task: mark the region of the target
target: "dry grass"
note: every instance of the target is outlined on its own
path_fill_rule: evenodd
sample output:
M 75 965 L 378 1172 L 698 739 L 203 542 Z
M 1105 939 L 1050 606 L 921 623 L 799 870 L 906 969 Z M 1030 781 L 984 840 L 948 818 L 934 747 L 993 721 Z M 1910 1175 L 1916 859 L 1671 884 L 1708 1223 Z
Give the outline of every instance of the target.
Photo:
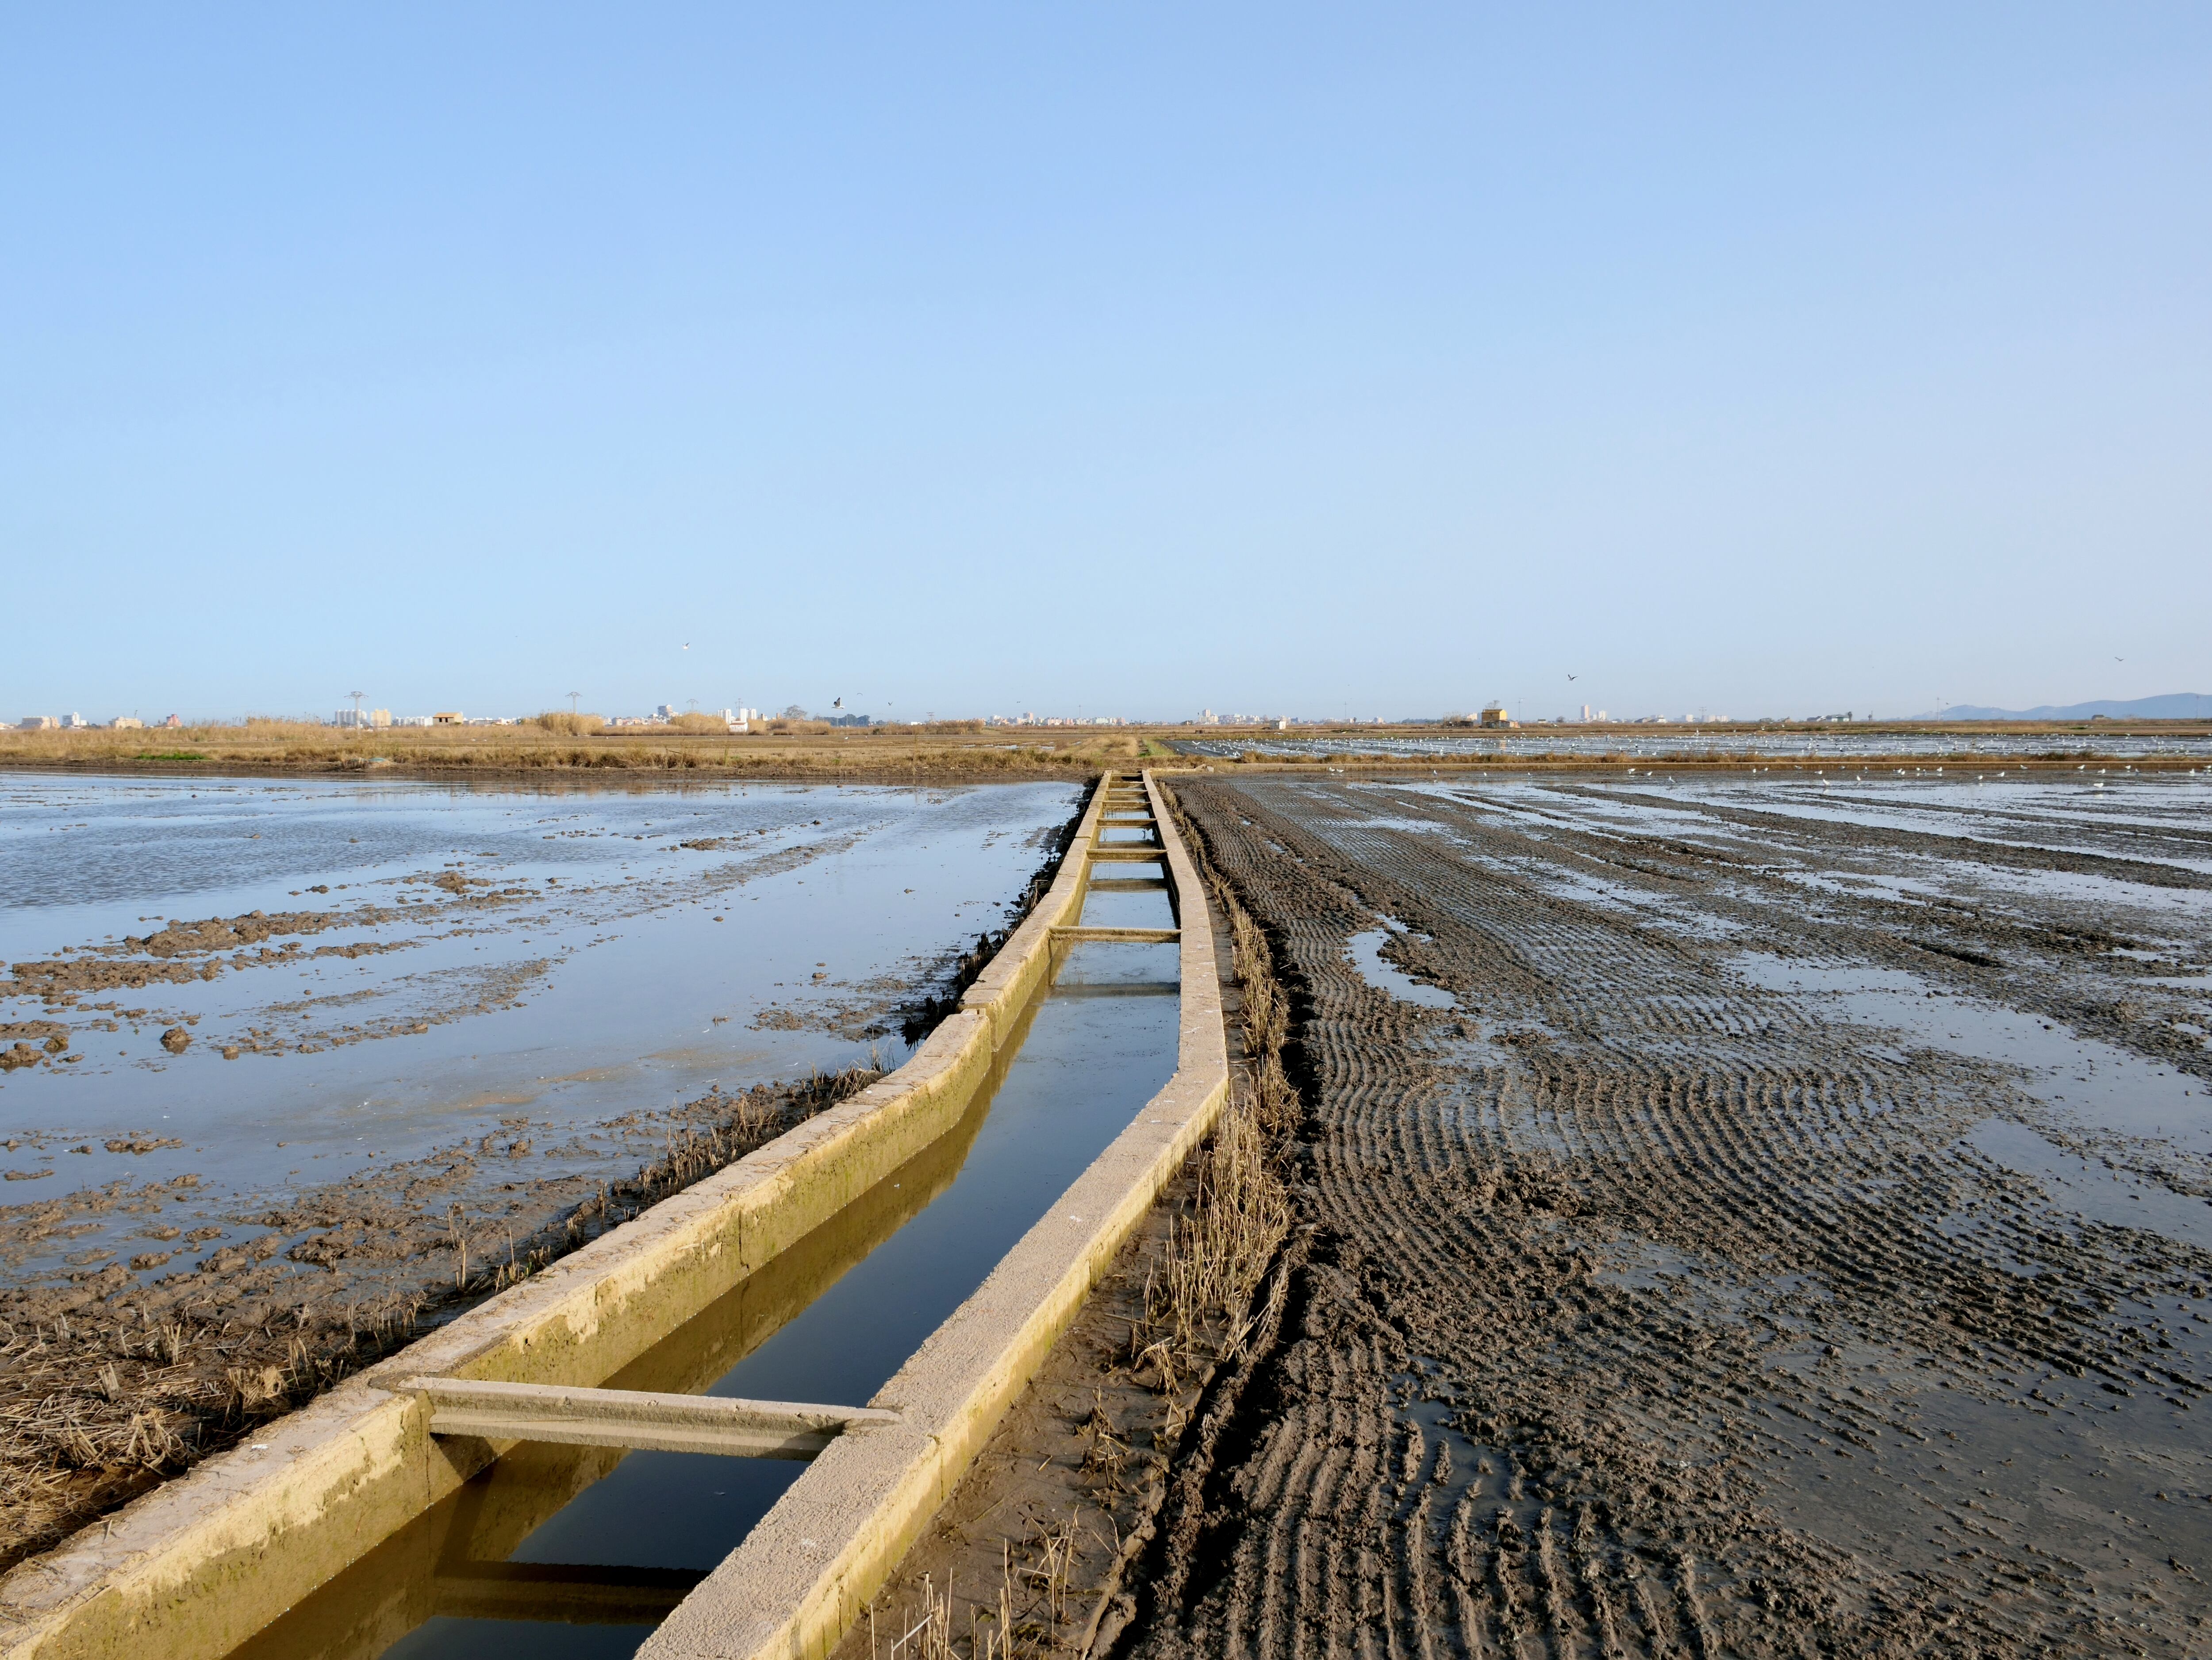
M 596 714 L 556 710 L 544 712 L 532 718 L 532 723 L 541 730 L 562 736 L 575 737 L 598 734 L 606 727 L 604 717 Z
M 239 724 L 137 731 L 0 731 L 0 765 L 112 771 L 489 773 L 586 775 L 621 773 L 916 783 L 1033 776 L 1080 777 L 1136 759 L 1140 739 L 1121 731 L 980 729 L 970 723 L 944 722 L 931 727 L 830 728 L 819 723 L 772 721 L 768 732 L 733 737 L 711 717 L 679 717 L 679 725 L 652 728 L 604 728 L 596 717 L 552 711 L 516 726 L 360 731 L 258 719 Z
M 1210 888 L 1229 920 L 1240 993 L 1243 1061 L 1231 1102 L 1195 1161 L 1194 1196 L 1182 1213 L 1171 1218 L 1162 1265 L 1146 1288 L 1145 1326 L 1130 1345 L 1141 1363 L 1153 1371 L 1162 1392 L 1175 1395 L 1189 1377 L 1241 1355 L 1254 1323 L 1254 1298 L 1291 1227 L 1290 1193 L 1278 1166 L 1278 1147 L 1301 1117 L 1302 1106 L 1282 1061 L 1289 1025 L 1287 999 L 1276 978 L 1266 937 L 1206 860 L 1203 847 L 1184 820 L 1182 824 Z
M 1834 734 L 1836 727 L 1700 728 L 1742 739 L 1740 751 L 1662 757 L 1539 755 L 1396 757 L 1316 746 L 1288 757 L 1249 749 L 1232 760 L 1180 753 L 1179 741 L 1231 737 L 1234 729 L 1168 726 L 1144 728 L 984 728 L 978 722 L 944 721 L 916 727 L 833 728 L 820 721 L 771 719 L 750 735 L 730 736 L 714 716 L 683 716 L 668 727 L 608 728 L 597 716 L 552 710 L 517 726 L 361 731 L 258 717 L 242 723 L 131 731 L 32 732 L 0 727 L 0 765 L 106 771 L 509 773 L 556 776 L 629 773 L 923 784 L 1090 774 L 1146 762 L 1215 769 L 1336 768 L 1379 771 L 1597 770 L 1658 763 L 1675 770 L 1738 770 L 1749 766 L 1802 771 L 1838 764 L 1832 759 L 1773 752 L 1805 736 Z M 2094 733 L 2118 737 L 2136 728 L 2101 721 L 2094 727 L 1853 726 L 1853 738 L 1939 731 L 1961 739 L 1978 733 Z M 1950 756 L 1853 757 L 1851 767 L 1923 766 L 1975 760 L 1964 748 Z M 2008 757 L 2008 767 L 2072 768 L 2087 757 L 2056 748 L 2044 756 Z M 2138 771 L 2164 770 L 2202 763 L 2186 757 L 2135 757 Z M 1437 727 L 1368 728 L 1358 735 L 1434 736 Z M 2210 730 L 2198 723 L 2170 723 L 2150 729 L 2171 736 Z M 1294 735 L 1309 743 L 1330 738 L 1329 729 L 1302 728 Z M 1578 728 L 1650 738 L 1654 728 Z M 1542 738 L 1540 727 L 1514 734 L 1518 744 Z
M 1271 1164 L 1269 1142 L 1249 1100 L 1239 1100 L 1221 1116 L 1212 1142 L 1201 1156 L 1196 1194 L 1189 1211 L 1172 1219 L 1163 1270 L 1147 1298 L 1148 1323 L 1167 1353 L 1159 1360 L 1163 1371 L 1236 1358 L 1249 1329 L 1251 1298 L 1290 1228 L 1291 1210 L 1287 1188 Z
M 964 1631 L 950 1575 L 940 1590 L 933 1575 L 925 1573 L 914 1594 L 886 1620 L 872 1606 L 868 1617 L 871 1660 L 1020 1660 L 1068 1652 L 1079 1596 L 1075 1578 L 1085 1535 L 1080 1507 L 1034 1522 L 1021 1539 L 1002 1538 L 999 1582 L 981 1596 L 967 1600 Z

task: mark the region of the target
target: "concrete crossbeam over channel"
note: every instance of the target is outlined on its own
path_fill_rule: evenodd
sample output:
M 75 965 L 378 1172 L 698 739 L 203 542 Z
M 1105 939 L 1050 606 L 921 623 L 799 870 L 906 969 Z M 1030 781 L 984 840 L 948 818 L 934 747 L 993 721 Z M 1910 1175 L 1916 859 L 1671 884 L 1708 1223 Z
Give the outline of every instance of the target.
M 847 1407 L 744 1400 L 717 1396 L 425 1377 L 410 1380 L 404 1388 L 426 1398 L 432 1408 L 431 1433 L 440 1437 L 470 1437 L 493 1442 L 524 1441 L 738 1456 L 802 1459 L 815 1457 L 843 1432 L 896 1422 L 896 1414 Z

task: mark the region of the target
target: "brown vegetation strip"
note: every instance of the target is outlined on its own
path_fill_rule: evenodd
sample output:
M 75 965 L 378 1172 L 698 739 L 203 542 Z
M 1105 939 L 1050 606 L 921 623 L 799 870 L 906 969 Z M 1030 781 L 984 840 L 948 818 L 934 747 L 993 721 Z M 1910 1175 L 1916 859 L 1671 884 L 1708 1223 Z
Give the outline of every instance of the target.
M 572 730 L 565 714 L 544 724 L 350 731 L 303 722 L 270 721 L 157 731 L 0 731 L 0 765 L 120 772 L 141 770 L 246 774 L 299 770 L 339 773 L 450 772 L 593 776 L 613 773 L 902 784 L 1080 777 L 1127 763 L 1147 752 L 1144 740 L 1125 733 L 1081 729 L 983 729 L 979 723 L 945 723 L 922 730 L 896 727 L 835 730 L 820 722 L 775 722 L 769 732 L 742 736 L 674 728 Z

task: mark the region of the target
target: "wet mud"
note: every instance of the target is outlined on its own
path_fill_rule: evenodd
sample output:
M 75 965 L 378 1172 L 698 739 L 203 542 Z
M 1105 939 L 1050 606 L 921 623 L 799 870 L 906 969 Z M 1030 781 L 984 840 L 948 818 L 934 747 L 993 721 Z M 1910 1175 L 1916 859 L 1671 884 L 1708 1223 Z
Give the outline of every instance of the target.
M 58 1234 L 125 1224 L 144 1250 L 70 1275 L 0 1286 L 0 1568 L 57 1542 L 77 1527 L 241 1438 L 339 1381 L 857 1091 L 880 1074 L 860 1067 L 793 1085 L 708 1095 L 664 1111 L 632 1113 L 618 1126 L 642 1160 L 633 1177 L 611 1183 L 581 1173 L 497 1183 L 498 1166 L 532 1152 L 526 1135 L 489 1136 L 304 1192 L 267 1213 L 195 1227 L 198 1178 L 105 1187 L 0 1213 L 0 1248 L 19 1251 Z M 146 1152 L 174 1142 L 110 1143 L 108 1151 Z
M 1280 1340 L 1177 1478 L 1198 1488 L 1194 1521 L 1139 1554 L 1119 1655 L 2201 1655 L 2212 1645 L 2212 937 L 2206 795 L 2185 784 L 1855 787 L 1850 803 L 1786 783 L 1350 781 L 1275 777 L 1176 781 L 1207 855 L 1265 929 L 1293 1000 L 1290 1057 L 1307 1110 L 1291 1176 L 1307 1256 L 1287 1278 Z

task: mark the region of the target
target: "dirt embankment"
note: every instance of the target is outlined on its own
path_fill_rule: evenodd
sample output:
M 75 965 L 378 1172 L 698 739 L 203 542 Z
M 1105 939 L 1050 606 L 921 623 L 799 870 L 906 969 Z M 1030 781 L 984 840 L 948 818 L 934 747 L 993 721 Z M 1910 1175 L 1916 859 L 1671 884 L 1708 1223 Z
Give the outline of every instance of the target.
M 804 727 L 737 736 L 661 727 L 612 729 L 589 736 L 526 725 L 349 731 L 305 722 L 255 720 L 242 723 L 147 730 L 0 730 L 0 766 L 108 772 L 252 774 L 297 771 L 344 774 L 465 773 L 596 777 L 623 773 L 725 779 L 931 785 L 1085 776 L 1154 752 L 1136 735 L 1092 729 L 918 729 L 889 726 L 850 729 Z
M 0 1568 L 54 1543 L 88 1521 L 238 1440 L 356 1371 L 861 1088 L 878 1074 L 857 1068 L 783 1087 L 709 1094 L 659 1114 L 631 1114 L 605 1128 L 659 1150 L 629 1180 L 607 1184 L 581 1175 L 506 1183 L 495 1205 L 455 1200 L 481 1189 L 483 1168 L 531 1151 L 520 1134 L 494 1135 L 315 1189 L 253 1219 L 266 1232 L 219 1250 L 148 1284 L 137 1278 L 231 1232 L 222 1226 L 187 1231 L 166 1219 L 199 1184 L 193 1175 L 137 1187 L 125 1181 L 43 1203 L 0 1207 L 0 1252 L 16 1252 L 96 1217 L 137 1213 L 146 1250 L 130 1262 L 0 1291 Z
M 2212 1380 L 2212 1256 L 2191 1214 L 2207 1161 L 2175 1127 L 2089 1126 L 2124 1219 L 2102 1221 L 1967 1138 L 2033 1122 L 2061 1136 L 2015 1068 L 1898 1020 L 1841 1019 L 1742 965 L 1875 976 L 1959 1037 L 1981 1008 L 2098 1037 L 2185 1108 L 2212 1075 L 2203 1047 L 2172 1042 L 2203 1013 L 2148 965 L 2087 942 L 2125 937 L 2191 964 L 2212 957 L 2203 912 L 2159 897 L 2193 885 L 2188 821 L 2165 842 L 2119 825 L 2014 827 L 2012 839 L 2166 865 L 2166 880 L 2027 885 L 1988 823 L 1963 840 L 1810 817 L 1737 824 L 1669 799 L 1664 823 L 1561 789 L 1506 799 L 1283 780 L 1180 786 L 1211 854 L 1272 936 L 1297 1001 L 1291 1057 L 1310 1109 L 1295 1196 L 1312 1249 L 1287 1287 L 1282 1339 L 1198 1466 L 1199 1523 L 1142 1554 L 1118 1654 L 1283 1656 L 1355 1649 L 1380 1655 L 2203 1654 L 2212 1614 L 2212 1470 L 2202 1420 Z M 1382 964 L 1456 998 L 1429 1008 L 1370 980 L 1346 946 L 1390 919 Z

